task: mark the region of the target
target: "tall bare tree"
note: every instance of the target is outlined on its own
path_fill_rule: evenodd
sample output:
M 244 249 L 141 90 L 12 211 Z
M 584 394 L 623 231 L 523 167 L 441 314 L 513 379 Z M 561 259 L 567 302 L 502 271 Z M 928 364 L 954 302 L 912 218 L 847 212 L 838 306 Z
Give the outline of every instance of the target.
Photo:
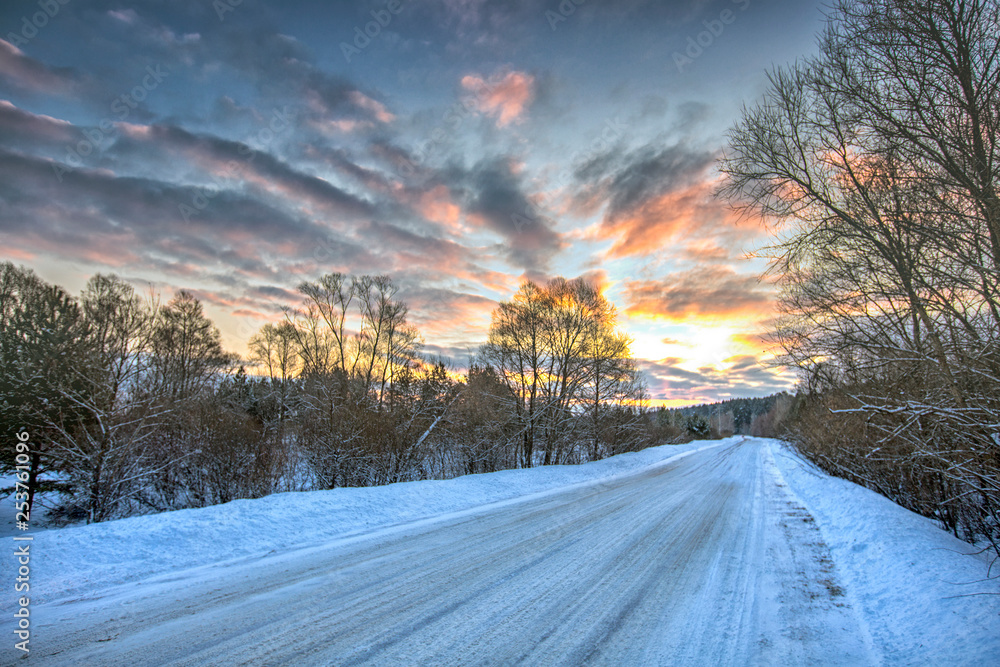
M 297 290 L 309 300 L 310 305 L 326 325 L 330 336 L 332 336 L 332 347 L 335 355 L 333 362 L 335 369 L 344 370 L 347 366 L 347 356 L 349 347 L 348 334 L 346 327 L 349 309 L 355 293 L 353 285 L 343 273 L 332 273 L 323 275 L 317 282 L 302 282 Z
M 546 362 L 545 335 L 546 302 L 542 288 L 530 281 L 525 281 L 509 302 L 501 302 L 493 312 L 488 341 L 478 352 L 482 363 L 492 368 L 515 400 L 514 405 L 517 418 L 521 422 L 519 463 L 520 467 L 531 467 L 534 461 L 535 437 L 542 406 L 541 390 L 543 369 Z
M 267 323 L 248 342 L 251 360 L 262 367 L 267 373 L 272 392 L 277 397 L 278 407 L 279 441 L 283 441 L 285 422 L 287 417 L 290 385 L 301 369 L 301 362 L 296 344 L 298 334 L 292 322 L 284 321 L 276 325 Z
M 577 440 L 582 436 L 580 414 L 584 410 L 595 411 L 594 401 L 601 405 L 610 396 L 605 391 L 628 355 L 628 340 L 615 330 L 615 308 L 599 291 L 582 279 L 569 281 L 557 277 L 542 288 L 530 281 L 524 283 L 510 302 L 502 302 L 494 312 L 487 343 L 479 351 L 479 361 L 490 367 L 515 399 L 515 411 L 522 424 L 520 462 L 525 467 L 533 464 L 537 445 L 543 446 L 542 464 L 560 463 L 579 455 Z
M 223 351 L 220 332 L 206 315 L 200 302 L 189 292 L 183 290 L 178 292 L 165 307 L 160 308 L 155 321 L 151 343 L 151 351 L 158 380 L 161 384 L 165 393 L 177 399 L 190 397 L 205 387 L 216 374 L 232 363 L 233 358 Z

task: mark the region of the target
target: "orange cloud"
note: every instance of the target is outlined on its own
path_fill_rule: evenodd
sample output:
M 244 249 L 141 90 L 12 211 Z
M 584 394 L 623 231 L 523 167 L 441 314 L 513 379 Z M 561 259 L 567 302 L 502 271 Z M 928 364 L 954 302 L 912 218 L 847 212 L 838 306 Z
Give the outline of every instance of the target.
M 601 294 L 605 294 L 612 285 L 607 272 L 603 269 L 594 269 L 586 272 L 577 277 L 582 279 L 597 289 Z
M 732 253 L 730 249 L 720 246 L 715 238 L 708 238 L 704 239 L 694 239 L 684 244 L 682 255 L 689 261 L 698 263 L 725 262 L 732 259 Z
M 734 343 L 757 355 L 772 355 L 779 352 L 780 347 L 775 341 L 770 338 L 768 333 L 764 332 L 756 332 L 754 333 L 738 333 L 731 336 L 730 340 Z
M 728 266 L 703 267 L 672 275 L 661 281 L 626 281 L 625 288 L 627 302 L 626 313 L 632 317 L 643 317 L 681 322 L 700 319 L 757 319 L 772 312 L 774 294 L 754 276 L 739 275 Z
M 643 201 L 621 213 L 607 215 L 593 233 L 599 238 L 615 240 L 607 255 L 612 258 L 620 258 L 632 255 L 644 256 L 661 251 L 663 247 L 681 237 L 695 235 L 710 229 L 714 236 L 723 227 L 735 228 L 736 215 L 712 197 L 713 184 L 708 181 L 700 181 L 678 190 L 665 193 Z M 697 241 L 692 247 L 699 253 L 711 250 L 715 254 L 722 249 L 713 242 Z
M 426 219 L 446 226 L 453 231 L 457 232 L 463 230 L 460 221 L 461 208 L 452 201 L 449 190 L 445 185 L 439 185 L 431 189 L 421 193 L 415 204 L 416 210 Z
M 476 94 L 480 110 L 497 118 L 497 127 L 503 127 L 519 119 L 534 97 L 535 89 L 535 77 L 527 73 L 511 70 L 498 81 L 488 81 L 477 75 L 465 75 L 460 82 L 463 88 Z

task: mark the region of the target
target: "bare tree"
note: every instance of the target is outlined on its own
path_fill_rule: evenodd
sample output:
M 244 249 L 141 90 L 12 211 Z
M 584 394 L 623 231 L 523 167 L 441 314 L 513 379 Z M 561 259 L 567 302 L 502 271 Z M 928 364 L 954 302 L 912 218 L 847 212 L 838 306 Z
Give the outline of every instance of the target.
M 327 326 L 327 330 L 333 339 L 332 345 L 335 355 L 333 362 L 335 369 L 345 370 L 347 366 L 348 336 L 346 325 L 349 308 L 355 294 L 353 283 L 348 281 L 348 277 L 340 273 L 333 273 L 322 276 L 316 283 L 304 282 L 300 284 L 298 289 L 309 301 L 314 310 Z
M 385 387 L 401 364 L 406 365 L 413 359 L 419 344 L 419 337 L 416 330 L 406 324 L 407 305 L 394 299 L 398 289 L 387 275 L 375 276 L 359 276 L 352 281 L 352 289 L 358 301 L 360 313 L 360 329 L 357 335 L 357 355 L 352 366 L 352 374 L 363 379 L 365 386 L 376 390 L 380 406 Z
M 593 339 L 589 352 L 589 376 L 581 388 L 581 402 L 585 404 L 590 433 L 590 458 L 595 460 L 624 447 L 621 443 L 624 439 L 623 425 L 610 416 L 617 410 L 640 407 L 644 388 L 640 375 L 630 351 L 631 339 L 625 335 L 614 331 L 604 331 Z M 629 423 L 630 427 L 636 427 L 637 423 Z
M 503 302 L 494 310 L 487 343 L 480 348 L 478 355 L 483 364 L 492 367 L 514 400 L 515 413 L 522 426 L 520 433 L 521 443 L 519 461 L 519 467 L 532 467 L 534 460 L 535 436 L 542 405 L 541 388 L 543 370 L 547 355 L 544 338 L 546 304 L 542 290 L 534 282 L 528 281 L 523 284 L 510 302 Z
M 232 356 L 226 354 L 223 350 L 219 331 L 204 313 L 201 303 L 190 293 L 182 290 L 164 307 L 157 311 L 151 339 L 151 352 L 157 379 L 166 394 L 176 399 L 187 398 L 203 389 L 214 376 L 233 362 Z
M 168 409 L 162 405 L 152 383 L 149 352 L 154 331 L 152 309 L 137 296 L 131 286 L 116 277 L 97 274 L 89 281 L 81 297 L 81 304 L 87 326 L 85 341 L 88 352 L 86 363 L 75 372 L 80 384 L 64 386 L 61 395 L 75 406 L 76 414 L 69 418 L 63 417 L 51 423 L 54 434 L 51 456 L 71 479 L 77 495 L 74 505 L 84 511 L 90 523 L 130 514 L 143 491 L 143 483 L 175 462 L 161 458 L 155 446 L 155 435 Z
M 522 424 L 520 464 L 527 467 L 533 464 L 537 443 L 544 448 L 543 464 L 559 463 L 580 458 L 578 441 L 583 436 L 580 415 L 588 410 L 594 419 L 600 419 L 601 406 L 608 402 L 612 380 L 628 363 L 628 340 L 614 330 L 616 311 L 597 289 L 580 279 L 569 281 L 558 277 L 542 288 L 529 281 L 524 283 L 511 301 L 501 303 L 494 312 L 487 343 L 480 348 L 479 360 L 492 369 L 514 399 L 515 413 Z M 638 375 L 632 375 L 632 382 L 639 383 Z
M 279 407 L 278 421 L 279 425 L 279 440 L 283 441 L 284 427 L 287 416 L 290 385 L 302 367 L 296 343 L 298 336 L 294 325 L 287 320 L 276 325 L 267 323 L 248 342 L 251 360 L 265 369 L 269 379 L 272 392 L 276 395 Z

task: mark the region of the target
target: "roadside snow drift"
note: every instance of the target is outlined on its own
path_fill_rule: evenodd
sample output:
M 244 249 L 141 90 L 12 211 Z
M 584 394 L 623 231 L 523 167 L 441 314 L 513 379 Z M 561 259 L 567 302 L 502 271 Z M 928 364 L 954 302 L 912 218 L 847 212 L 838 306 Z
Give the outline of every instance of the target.
M 992 566 L 993 579 L 986 581 L 991 555 L 946 533 L 935 522 L 907 510 L 876 493 L 842 479 L 830 477 L 775 440 L 769 445 L 785 481 L 813 516 L 846 582 L 848 595 L 866 617 L 875 643 L 887 664 L 977 664 L 1000 664 L 1000 562 Z

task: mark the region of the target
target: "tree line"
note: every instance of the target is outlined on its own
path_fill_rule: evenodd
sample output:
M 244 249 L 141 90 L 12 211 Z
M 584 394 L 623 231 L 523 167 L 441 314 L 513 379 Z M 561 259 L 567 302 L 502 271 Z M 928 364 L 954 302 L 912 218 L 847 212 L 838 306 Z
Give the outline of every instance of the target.
M 653 419 L 663 426 L 682 431 L 692 439 L 718 439 L 740 434 L 763 437 L 772 437 L 780 431 L 791 411 L 795 398 L 785 391 L 762 397 L 745 397 L 726 399 L 715 403 L 695 405 L 681 408 L 657 408 L 653 413 Z
M 407 319 L 408 309 L 389 277 L 328 274 L 298 286 L 302 303 L 285 308 L 282 320 L 264 325 L 249 341 L 246 359 L 224 350 L 218 330 L 192 294 L 181 290 L 165 304 L 114 276 L 95 274 L 77 298 L 10 262 L 0 265 L 0 420 L 4 435 L 3 468 L 14 470 L 16 433 L 31 432 L 29 495 L 48 490 L 60 499 L 49 515 L 56 519 L 97 522 L 135 514 L 203 506 L 284 491 L 372 485 L 551 464 L 579 463 L 688 437 L 685 429 L 661 422 L 646 406 L 646 389 L 630 350 L 630 339 L 617 329 L 615 308 L 584 280 L 556 279 L 542 286 L 529 281 L 494 311 L 488 336 L 463 376 L 421 353 L 423 338 Z
M 773 228 L 776 240 L 765 253 L 781 286 L 781 315 L 772 332 L 784 353 L 778 362 L 801 370 L 801 394 L 793 410 L 791 436 L 808 456 L 828 470 L 879 491 L 913 510 L 938 519 L 954 533 L 973 541 L 987 539 L 1000 556 L 1000 165 L 1000 10 L 997 0 L 842 0 L 833 7 L 816 56 L 773 71 L 764 100 L 744 110 L 742 119 L 730 132 L 731 147 L 721 164 L 728 181 L 720 194 Z

